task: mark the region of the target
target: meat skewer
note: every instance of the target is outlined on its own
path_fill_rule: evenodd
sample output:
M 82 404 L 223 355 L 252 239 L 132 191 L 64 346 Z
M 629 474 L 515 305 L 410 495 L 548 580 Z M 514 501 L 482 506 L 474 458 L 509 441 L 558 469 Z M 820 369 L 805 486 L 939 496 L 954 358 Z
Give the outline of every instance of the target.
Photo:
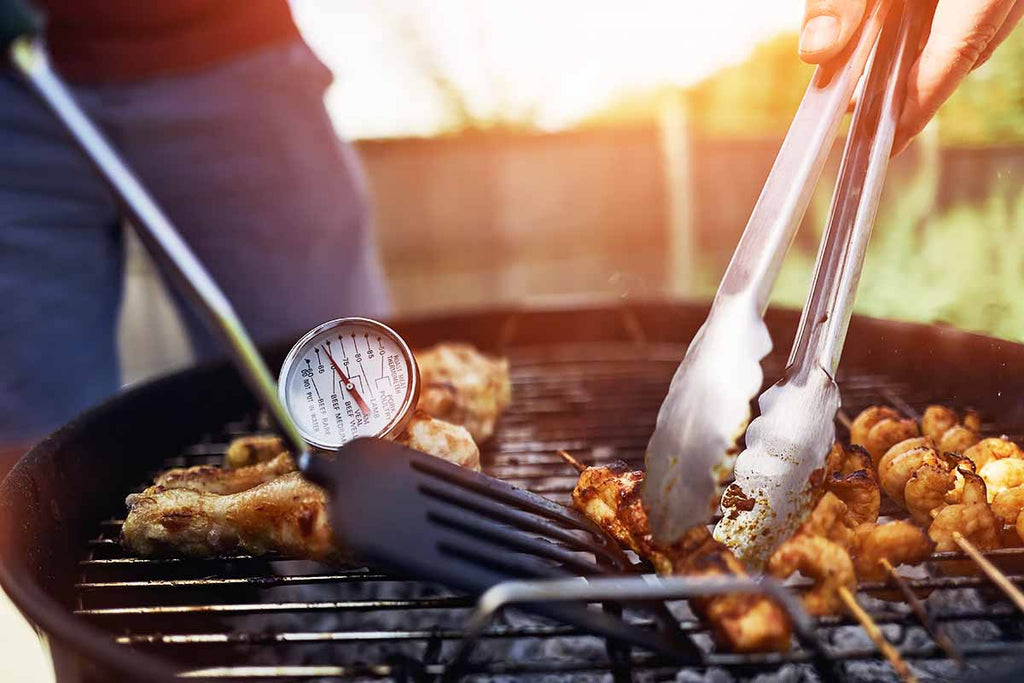
M 876 526 L 878 507 L 876 502 L 873 506 L 874 518 L 864 522 L 857 529 L 870 527 L 862 535 L 849 528 L 850 513 L 848 505 L 828 490 L 816 506 L 810 517 L 795 536 L 783 543 L 768 561 L 768 572 L 779 578 L 788 577 L 797 571 L 815 581 L 815 586 L 802 597 L 805 607 L 811 614 L 820 615 L 837 612 L 844 607 L 860 624 L 879 651 L 883 654 L 903 680 L 912 681 L 916 679 L 899 653 L 885 637 L 870 615 L 861 608 L 855 597 L 857 574 L 849 553 L 860 544 L 861 538 L 871 541 L 883 537 L 883 532 L 892 528 L 892 524 L 907 524 L 898 522 Z M 828 461 L 836 471 L 831 474 L 842 476 L 842 470 L 849 461 L 862 462 L 856 451 L 848 458 L 839 447 L 833 449 Z M 921 561 L 930 554 L 930 545 L 926 545 L 925 554 L 908 554 L 905 559 Z M 877 485 L 867 469 L 847 474 L 859 473 L 877 489 Z M 869 548 L 877 551 L 878 543 L 870 543 Z
M 878 467 L 890 496 L 907 506 L 918 518 L 923 511 L 930 517 L 929 534 L 939 551 L 962 550 L 1019 609 L 1024 613 L 1024 593 L 997 567 L 983 556 L 983 551 L 1001 546 L 1002 522 L 1010 522 L 1016 512 L 1018 534 L 1024 514 L 1019 508 L 1024 502 L 1024 450 L 1004 437 L 980 439 L 980 420 L 978 414 L 968 410 L 962 421 L 953 410 L 939 406 L 929 406 L 921 418 L 922 437 L 906 439 L 890 445 Z M 862 412 L 852 424 L 869 422 L 871 416 L 889 410 L 888 420 L 897 420 L 899 415 L 890 409 L 876 406 Z M 947 448 L 963 452 L 948 453 Z M 928 501 L 937 503 L 929 508 Z
M 707 527 L 701 525 L 690 530 L 681 542 L 668 547 L 660 546 L 654 542 L 640 496 L 643 472 L 630 470 L 624 463 L 616 463 L 610 466 L 588 467 L 561 450 L 558 454 L 581 474 L 573 493 L 574 506 L 618 541 L 652 563 L 659 574 L 687 575 L 691 576 L 746 575 L 744 567 L 728 549 L 713 540 Z M 694 611 L 708 623 L 716 642 L 736 652 L 786 651 L 791 646 L 791 625 L 785 611 L 773 601 L 759 594 L 727 594 L 690 600 Z
M 994 584 L 1007 595 L 1007 597 L 1024 613 L 1024 593 L 1000 570 L 985 557 L 979 549 L 958 531 L 953 531 L 951 535 L 953 540 L 982 570 Z
M 926 608 L 916 594 L 886 557 L 882 557 L 879 561 L 880 566 L 884 569 L 889 579 L 897 588 L 903 596 L 919 621 L 932 637 L 935 643 L 940 646 L 950 659 L 956 663 L 957 667 L 961 669 L 966 665 L 962 655 L 949 638 L 930 617 Z
M 906 663 L 893 645 L 889 642 L 871 617 L 857 602 L 851 591 L 845 586 L 839 586 L 837 593 L 847 609 L 854 617 L 865 631 L 874 644 L 890 663 L 902 680 L 912 682 L 917 680 Z

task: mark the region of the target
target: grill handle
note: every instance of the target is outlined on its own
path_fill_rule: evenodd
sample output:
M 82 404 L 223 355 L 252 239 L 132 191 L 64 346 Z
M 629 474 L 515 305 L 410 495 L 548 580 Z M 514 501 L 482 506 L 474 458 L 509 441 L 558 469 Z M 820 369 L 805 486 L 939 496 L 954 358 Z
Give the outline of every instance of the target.
M 175 285 L 191 300 L 209 328 L 226 346 L 238 370 L 289 444 L 298 464 L 304 469 L 310 461 L 309 449 L 277 396 L 277 384 L 227 298 L 166 216 L 127 165 L 76 102 L 70 90 L 52 68 L 41 38 L 37 35 L 43 23 L 19 0 L 0 0 L 0 16 L 5 21 L 0 27 L 0 37 L 9 48 L 11 62 L 65 128 L 114 193 L 148 251 L 170 276 Z

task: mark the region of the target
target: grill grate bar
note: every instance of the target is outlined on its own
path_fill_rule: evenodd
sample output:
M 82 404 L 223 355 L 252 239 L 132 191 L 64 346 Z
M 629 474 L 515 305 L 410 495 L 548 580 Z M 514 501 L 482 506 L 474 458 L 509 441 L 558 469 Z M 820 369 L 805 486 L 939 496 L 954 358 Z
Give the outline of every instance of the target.
M 172 615 L 181 616 L 214 614 L 223 615 L 234 615 L 291 612 L 329 612 L 423 609 L 443 609 L 472 607 L 476 602 L 468 596 L 432 598 L 304 602 L 254 603 L 152 606 L 141 606 L 110 608 L 84 609 L 74 610 L 76 615 L 95 617 Z
M 307 643 L 314 644 L 328 642 L 338 643 L 355 642 L 417 640 L 460 640 L 464 635 L 464 631 L 456 629 L 403 630 L 326 632 L 216 633 L 190 634 L 136 634 L 116 638 L 118 644 L 131 645 L 202 645 L 214 643 L 256 645 L 276 645 L 282 643 Z M 482 633 L 480 638 L 544 638 L 556 636 L 590 636 L 568 626 L 529 626 L 525 627 L 493 627 Z
M 236 586 L 269 587 L 344 583 L 358 581 L 380 581 L 399 580 L 383 573 L 370 571 L 353 571 L 349 572 L 327 574 L 254 576 L 225 578 L 215 577 L 196 579 L 151 580 L 95 582 L 84 582 L 76 584 L 76 588 L 84 591 L 139 589 L 186 589 L 232 587 Z
M 336 631 L 310 632 L 222 632 L 169 634 L 165 633 L 135 633 L 117 638 L 117 642 L 126 645 L 204 645 L 212 643 L 230 643 L 254 645 L 272 645 L 284 642 L 293 643 L 346 642 L 417 640 L 460 640 L 465 632 L 460 629 L 426 629 L 414 630 Z M 487 638 L 548 637 L 558 635 L 586 635 L 569 626 L 544 626 L 532 624 L 523 626 L 493 626 L 482 635 Z M 1015 619 L 1018 615 L 1017 610 L 996 608 L 974 609 L 951 612 L 938 612 L 930 615 L 935 622 L 985 621 Z M 910 612 L 905 613 L 876 611 L 872 618 L 880 624 L 891 625 L 917 626 L 916 617 Z M 831 616 L 817 619 L 819 628 L 828 629 L 856 626 L 857 622 L 849 617 Z M 685 633 L 703 633 L 708 631 L 707 625 L 697 619 L 679 619 L 680 629 Z M 636 618 L 631 624 L 643 627 L 653 627 L 655 622 Z
M 112 558 L 90 558 L 79 561 L 79 565 L 83 567 L 126 566 L 144 568 L 149 566 L 176 565 L 221 564 L 239 562 L 258 562 L 283 561 L 289 559 L 277 554 L 269 553 L 261 556 L 245 555 L 234 555 L 203 558 L 179 558 L 175 557 L 161 558 L 118 557 Z

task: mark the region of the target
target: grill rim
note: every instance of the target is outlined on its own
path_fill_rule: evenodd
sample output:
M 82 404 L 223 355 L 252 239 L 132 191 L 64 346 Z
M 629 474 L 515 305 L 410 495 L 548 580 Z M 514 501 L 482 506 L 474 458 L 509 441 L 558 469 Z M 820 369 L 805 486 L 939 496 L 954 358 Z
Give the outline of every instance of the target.
M 46 492 L 69 484 L 58 465 L 71 463 L 98 430 L 118 428 L 106 440 L 144 431 L 131 417 L 171 396 L 196 397 L 195 386 L 204 383 L 217 387 L 216 396 L 200 398 L 221 410 L 202 410 L 192 404 L 179 429 L 161 435 L 160 444 L 142 457 L 136 457 L 131 471 L 145 469 L 139 462 L 156 463 L 165 455 L 256 406 L 233 369 L 224 361 L 180 371 L 122 392 L 61 427 L 22 457 L 0 485 L 0 584 L 50 648 L 59 677 L 64 667 L 110 670 L 112 681 L 121 677 L 169 679 L 182 668 L 162 657 L 118 645 L 112 634 L 71 613 L 73 608 L 44 589 L 46 553 L 51 560 L 59 543 L 76 562 L 93 524 L 107 516 L 73 511 L 89 520 L 78 524 L 58 507 L 65 498 L 46 498 Z M 598 304 L 586 307 L 495 310 L 413 318 L 391 324 L 416 348 L 447 339 L 462 339 L 489 351 L 501 352 L 515 339 L 515 347 L 550 346 L 553 342 L 579 341 L 588 343 L 638 341 L 622 321 L 626 313 L 643 321 L 641 328 L 661 342 L 687 343 L 706 316 L 708 304 L 655 301 L 613 306 Z M 867 334 L 878 340 L 897 339 L 897 350 L 927 348 L 929 357 L 942 352 L 974 361 L 979 353 L 992 371 L 1014 365 L 1024 367 L 1024 345 L 949 328 L 853 316 L 847 355 L 862 356 L 857 341 Z M 781 342 L 796 330 L 797 311 L 772 308 L 765 317 L 774 338 Z M 280 344 L 267 346 L 265 354 L 272 366 L 278 365 L 286 348 Z M 93 451 L 85 453 L 95 470 L 117 467 Z M 112 477 L 101 477 L 108 487 L 122 492 L 126 489 Z M 64 533 L 32 533 L 47 525 Z M 565 325 L 568 317 L 576 317 L 582 324 Z M 74 580 L 64 582 L 72 595 Z M 31 571 L 33 560 L 40 572 Z

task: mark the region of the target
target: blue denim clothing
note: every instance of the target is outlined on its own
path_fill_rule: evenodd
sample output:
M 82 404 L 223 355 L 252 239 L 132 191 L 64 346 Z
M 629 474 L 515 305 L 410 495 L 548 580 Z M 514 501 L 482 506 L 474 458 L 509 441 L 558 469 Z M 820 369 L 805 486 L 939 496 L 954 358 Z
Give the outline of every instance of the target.
M 294 43 L 249 54 L 198 73 L 125 84 L 75 87 L 80 102 L 122 153 L 231 300 L 257 342 L 277 340 L 341 315 L 386 316 L 389 302 L 370 222 L 367 189 L 352 149 L 339 140 L 323 107 L 323 96 L 332 76 L 303 43 Z M 117 390 L 119 381 L 115 329 L 121 298 L 124 263 L 120 218 L 113 198 L 50 115 L 12 74 L 0 72 L 0 443 L 33 440 Z M 198 357 L 222 353 L 188 309 L 182 311 Z

